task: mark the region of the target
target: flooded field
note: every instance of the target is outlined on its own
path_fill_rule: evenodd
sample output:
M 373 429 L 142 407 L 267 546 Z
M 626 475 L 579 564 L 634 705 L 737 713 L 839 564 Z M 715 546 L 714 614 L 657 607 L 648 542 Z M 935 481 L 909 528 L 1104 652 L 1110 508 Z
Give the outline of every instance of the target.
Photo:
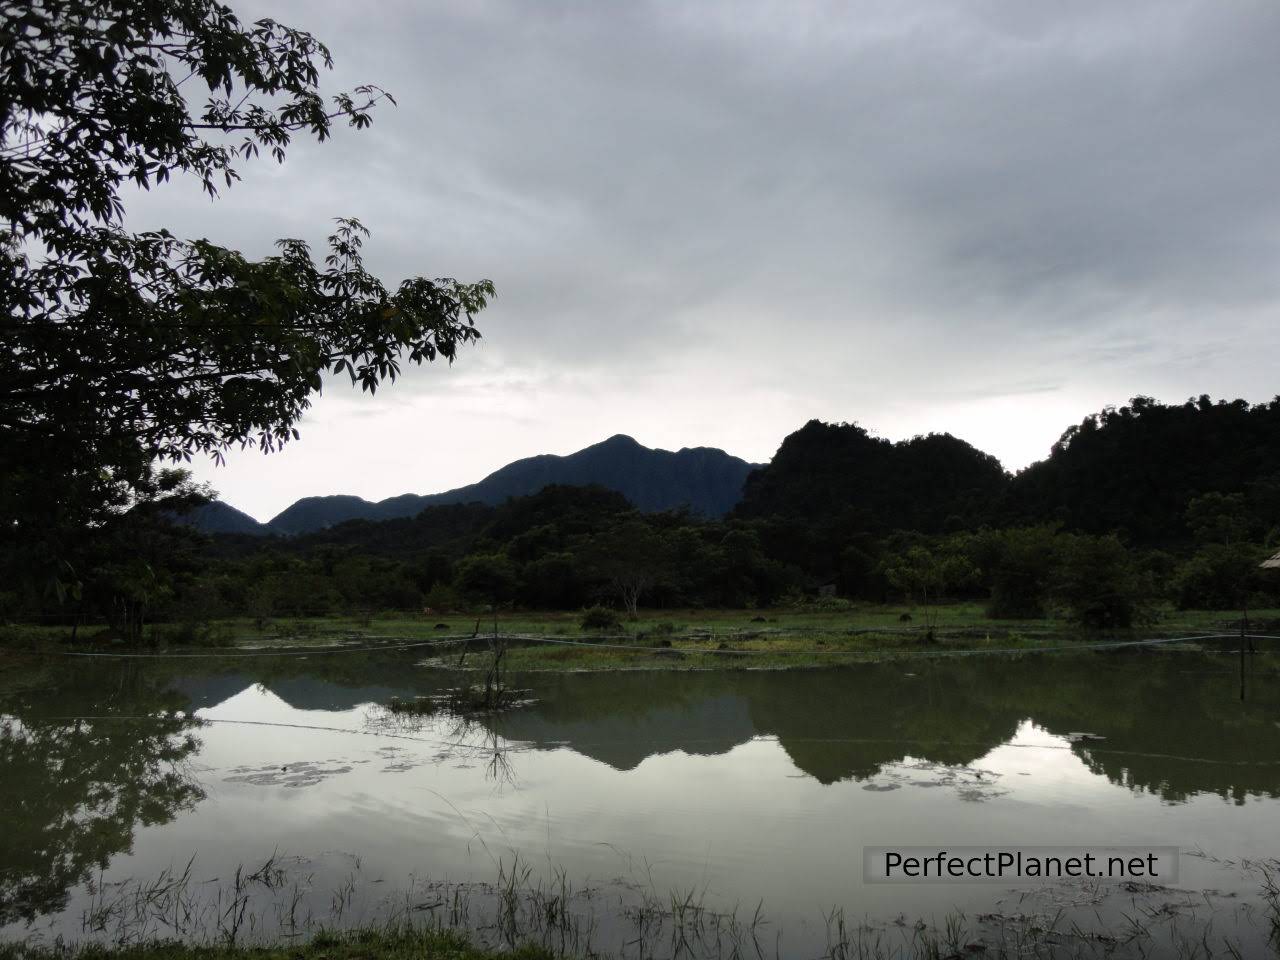
M 910 953 L 930 941 L 1103 955 L 1160 955 L 1204 942 L 1223 955 L 1267 956 L 1276 916 L 1268 862 L 1280 856 L 1280 672 L 1271 653 L 1248 657 L 1245 698 L 1234 656 L 1167 651 L 893 662 L 823 670 L 534 674 L 514 678 L 522 704 L 490 715 L 388 709 L 455 689 L 466 677 L 425 666 L 413 650 L 269 657 L 90 660 L 50 657 L 6 678 L 0 706 L 0 920 L 5 939 L 266 938 L 345 926 L 409 921 L 463 927 L 494 943 L 533 939 L 564 949 L 636 956 L 850 956 L 871 948 Z M 1088 883 L 897 885 L 863 883 L 863 847 L 893 845 L 1179 846 L 1182 854 L 1176 887 Z

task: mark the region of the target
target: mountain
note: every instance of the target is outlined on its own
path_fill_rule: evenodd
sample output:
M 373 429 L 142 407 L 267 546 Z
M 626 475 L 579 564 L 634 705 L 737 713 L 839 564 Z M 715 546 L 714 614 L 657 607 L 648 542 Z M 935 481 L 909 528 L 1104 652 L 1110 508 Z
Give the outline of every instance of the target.
M 265 524 L 271 531 L 290 535 L 304 533 L 332 526 L 350 519 L 386 519 L 390 517 L 408 515 L 393 513 L 383 515 L 379 514 L 379 505 L 353 495 L 332 495 L 301 498 Z
M 241 511 L 221 501 L 213 501 L 192 510 L 180 519 L 186 524 L 206 533 L 223 533 L 265 536 L 273 533 L 268 527 Z
M 785 438 L 770 464 L 750 474 L 741 501 L 733 510 L 741 518 L 787 517 L 826 525 L 839 516 L 857 529 L 883 531 L 897 529 L 936 533 L 950 527 L 972 526 L 984 519 L 1010 483 L 999 460 L 948 434 L 930 434 L 895 443 L 875 436 L 856 424 L 832 424 L 814 420 Z
M 413 516 L 429 506 L 476 502 L 497 506 L 512 497 L 531 495 L 549 485 L 598 485 L 621 493 L 639 510 L 650 512 L 687 506 L 692 512 L 717 518 L 728 512 L 740 499 L 744 481 L 755 466 L 715 448 L 685 448 L 675 452 L 649 448 L 624 435 L 615 436 L 566 456 L 540 455 L 512 462 L 474 484 L 432 495 L 407 494 L 375 502 L 348 495 L 303 498 L 281 512 L 266 525 L 273 533 L 296 534 L 314 531 L 351 519 L 381 520 Z

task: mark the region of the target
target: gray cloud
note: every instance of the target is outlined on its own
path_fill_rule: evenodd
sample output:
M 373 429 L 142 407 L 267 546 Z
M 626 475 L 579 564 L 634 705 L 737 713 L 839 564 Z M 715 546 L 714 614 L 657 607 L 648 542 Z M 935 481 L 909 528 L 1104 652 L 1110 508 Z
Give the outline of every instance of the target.
M 159 190 L 134 204 L 133 219 L 262 251 L 280 234 L 321 241 L 333 215 L 358 215 L 375 231 L 369 257 L 389 280 L 420 273 L 496 280 L 500 298 L 482 320 L 487 340 L 452 369 L 412 371 L 395 390 L 360 408 L 339 384 L 317 405 L 300 445 L 269 463 L 236 457 L 228 469 L 207 474 L 230 500 L 264 515 L 305 493 L 427 491 L 471 480 L 520 454 L 568 450 L 620 430 L 659 445 L 716 444 L 753 459 L 767 458 L 785 433 L 810 416 L 861 421 L 890 435 L 949 428 L 1017 466 L 1044 453 L 1063 427 L 1094 408 L 1145 391 L 1173 401 L 1202 392 L 1270 398 L 1280 240 L 1280 129 L 1272 119 L 1280 78 L 1280 7 L 1268 1 L 1140 0 L 1130 3 L 815 3 L 377 2 L 256 2 L 239 9 L 307 27 L 329 43 L 337 60 L 333 89 L 371 80 L 394 90 L 402 106 L 381 112 L 372 130 L 294 149 L 284 169 L 259 163 L 216 205 L 183 186 Z M 349 465 L 355 451 L 376 459 L 377 470 Z

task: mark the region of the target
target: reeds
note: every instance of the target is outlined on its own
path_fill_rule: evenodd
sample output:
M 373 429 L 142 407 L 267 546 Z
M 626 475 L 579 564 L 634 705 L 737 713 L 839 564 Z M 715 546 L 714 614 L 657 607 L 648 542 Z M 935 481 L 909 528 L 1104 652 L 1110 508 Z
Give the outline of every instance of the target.
M 319 883 L 311 862 L 274 853 L 257 866 L 236 868 L 228 877 L 199 878 L 195 858 L 148 881 L 93 882 L 80 929 L 86 940 L 115 945 L 134 945 L 166 940 L 238 946 L 298 942 L 357 930 L 390 937 L 430 931 L 460 934 L 483 949 L 511 952 L 530 945 L 562 957 L 615 957 L 634 960 L 774 960 L 797 955 L 832 960 L 938 960 L 942 958 L 1109 958 L 1256 956 L 1260 943 L 1280 957 L 1280 861 L 1249 861 L 1240 865 L 1260 881 L 1258 902 L 1237 905 L 1228 918 L 1232 928 L 1223 934 L 1216 928 L 1225 916 L 1209 900 L 1181 891 L 1137 894 L 1119 923 L 1082 926 L 1085 915 L 1064 905 L 1040 911 L 1024 896 L 1003 912 L 970 916 L 957 910 L 937 919 L 854 920 L 838 905 L 823 914 L 824 927 L 793 944 L 766 915 L 765 906 L 717 908 L 704 887 L 658 894 L 651 878 L 618 878 L 605 884 L 574 886 L 564 868 L 549 864 L 542 874 L 518 854 L 496 861 L 494 882 L 430 882 L 417 878 L 391 895 L 371 896 L 379 886 L 363 877 L 358 857 L 336 888 Z M 1087 908 L 1090 893 L 1086 890 L 1068 905 Z

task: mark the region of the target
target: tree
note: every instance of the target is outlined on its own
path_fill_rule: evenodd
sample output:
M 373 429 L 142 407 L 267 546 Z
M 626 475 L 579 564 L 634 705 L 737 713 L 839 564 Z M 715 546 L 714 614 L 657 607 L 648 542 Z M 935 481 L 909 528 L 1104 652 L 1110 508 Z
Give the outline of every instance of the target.
M 923 546 L 914 546 L 886 562 L 885 573 L 890 584 L 903 592 L 909 604 L 919 603 L 923 605 L 927 638 L 932 641 L 937 623 L 936 605 L 948 589 L 972 578 L 976 572 L 966 557 L 932 550 Z
M 1207 544 L 1212 543 L 1230 546 L 1248 537 L 1250 522 L 1245 496 L 1239 493 L 1233 494 L 1208 493 L 1190 500 L 1185 515 L 1187 525 L 1198 542 Z
M 1199 544 L 1198 551 L 1181 566 L 1175 579 L 1176 600 L 1179 608 L 1224 609 L 1248 609 L 1250 593 L 1263 586 L 1259 565 L 1266 557 L 1264 549 L 1249 542 L 1253 518 L 1245 495 L 1209 493 L 1191 500 L 1186 511 L 1186 522 Z
M 505 554 L 499 552 L 488 554 L 473 554 L 462 560 L 456 567 L 455 586 L 464 595 L 493 604 L 507 602 L 514 598 L 518 589 L 518 579 L 515 569 Z
M 605 580 L 611 592 L 615 593 L 631 620 L 637 619 L 640 602 L 645 595 L 670 572 L 673 557 L 670 543 L 662 534 L 642 519 L 637 518 L 618 523 L 592 538 L 584 550 L 587 566 Z
M 1249 607 L 1251 594 L 1265 589 L 1267 584 L 1259 565 L 1268 555 L 1264 548 L 1246 543 L 1210 543 L 1203 546 L 1178 569 L 1174 582 L 1175 599 L 1180 609 L 1242 610 Z
M 1102 629 L 1131 627 L 1141 614 L 1141 603 L 1150 597 L 1152 588 L 1119 538 L 1114 534 L 1106 536 L 1074 535 L 1059 535 L 1061 558 L 1052 589 L 1054 595 L 1066 608 L 1071 618 L 1085 627 Z
M 369 393 L 398 375 L 403 361 L 453 360 L 460 347 L 480 337 L 472 319 L 494 293 L 491 283 L 414 277 L 391 290 L 364 268 L 361 246 L 366 233 L 357 220 L 340 219 L 320 265 L 300 239 L 280 240 L 277 254 L 257 262 L 205 239 L 183 240 L 166 231 L 130 233 L 123 227 L 125 185 L 148 189 L 181 174 L 197 179 L 211 197 L 236 181 L 238 164 L 266 152 L 279 163 L 296 134 L 327 140 L 337 122 L 364 129 L 378 103 L 394 101 L 380 87 L 364 86 L 325 101 L 319 89 L 320 70 L 331 67 L 330 50 L 308 33 L 265 19 L 247 25 L 216 0 L 0 0 L 0 216 L 9 228 L 0 240 L 0 284 L 7 311 L 0 337 L 0 533 L 11 545 L 40 545 L 42 565 L 65 574 L 66 538 L 128 508 L 158 461 L 178 462 L 240 446 L 274 450 L 298 435 L 297 422 L 328 375 L 343 375 Z M 208 90 L 203 108 L 192 107 L 200 90 Z
M 987 612 L 992 618 L 1044 618 L 1058 558 L 1059 547 L 1053 526 L 1042 526 L 985 531 L 974 538 L 980 565 L 989 583 L 991 592 Z

